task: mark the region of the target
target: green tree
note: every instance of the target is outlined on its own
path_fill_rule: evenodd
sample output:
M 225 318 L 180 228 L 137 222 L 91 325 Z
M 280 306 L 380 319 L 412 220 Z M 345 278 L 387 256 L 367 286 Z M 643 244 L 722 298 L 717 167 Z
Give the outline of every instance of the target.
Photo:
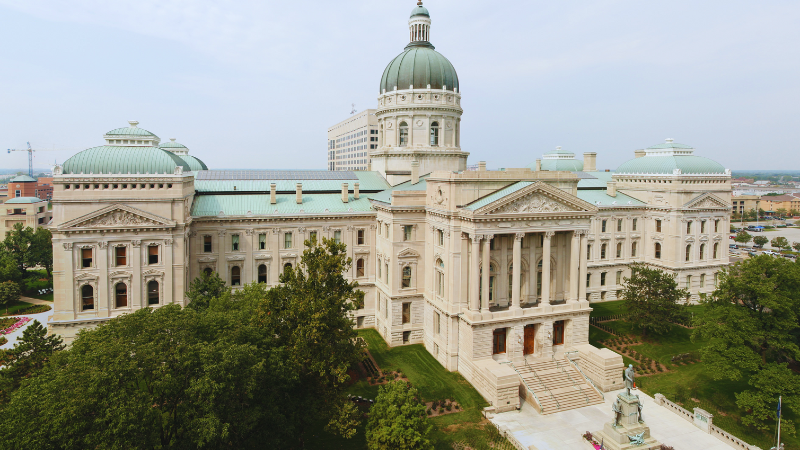
M 786 216 L 788 212 L 785 208 L 780 208 L 775 212 L 779 215 L 778 216 L 782 218 Z
M 792 247 L 795 251 L 800 252 L 800 242 L 792 242 Z
M 49 229 L 39 227 L 32 235 L 27 257 L 27 262 L 28 266 L 40 266 L 46 269 L 48 279 L 52 277 L 53 259 L 52 235 Z
M 768 414 L 766 405 L 777 405 L 778 395 L 783 395 L 786 407 L 798 412 L 798 376 L 787 369 L 782 363 L 800 358 L 800 349 L 797 336 L 800 331 L 800 266 L 787 260 L 762 255 L 737 263 L 719 274 L 718 288 L 703 301 L 707 311 L 694 319 L 696 327 L 692 336 L 693 341 L 706 343 L 700 352 L 708 374 L 717 380 L 725 378 L 735 381 L 747 376 L 753 389 L 737 393 L 737 403 L 745 412 L 742 421 L 762 429 L 774 415 L 774 411 Z
M 30 267 L 29 261 L 28 250 L 33 239 L 33 230 L 29 227 L 25 227 L 20 223 L 16 223 L 11 230 L 8 231 L 4 240 L 3 245 L 11 258 L 14 260 L 20 272 L 24 274 L 27 268 Z
M 186 296 L 190 301 L 187 307 L 197 310 L 203 310 L 209 306 L 211 299 L 220 298 L 229 293 L 230 289 L 214 270 L 210 273 L 203 271 L 200 276 L 195 279 L 191 284 L 188 291 L 186 292 Z
M 685 318 L 685 310 L 679 302 L 688 300 L 689 292 L 684 289 L 678 289 L 675 276 L 637 263 L 631 265 L 631 278 L 625 277 L 623 283 L 622 297 L 629 314 L 627 320 L 643 330 L 644 335 L 650 332 L 657 334 L 662 334 L 671 330 L 670 322 Z
M 362 359 L 361 348 L 349 313 L 363 307 L 365 293 L 358 289 L 358 283 L 349 281 L 342 275 L 351 268 L 352 260 L 346 256 L 346 245 L 324 237 L 321 243 L 307 241 L 300 263 L 284 270 L 279 279 L 281 284 L 269 290 L 257 320 L 267 328 L 274 331 L 278 345 L 287 350 L 288 356 L 286 362 L 298 376 L 302 389 L 291 394 L 302 408 L 295 408 L 293 422 L 297 424 L 300 436 L 313 422 L 326 421 L 331 429 L 342 430 L 351 419 L 349 415 L 352 411 L 342 406 L 347 400 L 344 391 L 348 378 L 347 370 Z
M 0 371 L 0 404 L 7 400 L 9 395 L 18 388 L 22 381 L 32 376 L 42 369 L 54 353 L 64 349 L 63 340 L 57 335 L 47 335 L 47 330 L 39 321 L 34 320 L 23 332 L 19 342 L 6 355 L 5 365 Z
M 17 263 L 5 249 L 4 245 L 0 245 L 0 282 L 11 281 L 17 281 L 23 279 L 23 274 L 18 267 Z
M 291 408 L 302 409 L 303 405 L 286 402 L 286 395 L 296 383 L 282 365 L 281 349 L 270 345 L 272 333 L 259 333 L 246 318 L 253 312 L 230 300 L 220 300 L 224 305 L 215 306 L 216 298 L 204 313 L 172 304 L 154 310 L 147 308 L 113 319 L 95 329 L 81 331 L 70 349 L 57 353 L 38 375 L 27 380 L 12 394 L 9 402 L 0 407 L 4 419 L 0 425 L 0 434 L 9 447 L 47 449 L 123 448 L 137 449 L 242 448 L 288 448 L 293 429 L 280 410 Z
M 791 247 L 788 241 L 785 237 L 781 237 L 780 236 L 773 238 L 770 243 L 772 247 L 777 248 L 783 250 L 787 250 Z
M 375 403 L 370 409 L 369 418 L 366 430 L 367 445 L 370 450 L 425 450 L 434 448 L 428 437 L 433 427 L 426 413 L 425 405 L 420 402 L 419 395 L 416 389 L 401 381 L 395 381 L 381 387 Z
M 746 244 L 752 240 L 754 238 L 746 231 L 742 230 L 735 235 L 734 241 L 738 243 L 745 244 Z
M 756 246 L 762 247 L 769 242 L 768 238 L 762 235 L 758 235 L 753 238 L 753 241 Z
M 20 286 L 15 282 L 11 281 L 7 281 L 0 284 L 0 307 L 5 306 L 6 314 L 8 313 L 8 307 L 13 304 L 19 301 L 21 295 Z

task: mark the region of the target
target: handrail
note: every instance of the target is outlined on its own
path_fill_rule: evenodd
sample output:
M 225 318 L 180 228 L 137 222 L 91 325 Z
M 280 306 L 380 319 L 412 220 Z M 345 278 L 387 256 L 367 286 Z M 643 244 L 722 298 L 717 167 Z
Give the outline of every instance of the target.
M 557 409 L 560 409 L 560 404 L 553 394 L 551 390 L 545 386 L 543 382 L 536 372 L 533 366 L 529 365 L 528 361 L 524 358 L 525 365 L 529 367 L 532 371 L 532 372 L 543 388 L 549 393 L 551 397 L 555 402 L 557 406 Z
M 517 372 L 526 389 L 532 394 L 536 402 L 540 409 L 540 413 L 543 414 L 544 408 L 541 402 L 538 397 L 533 390 L 529 387 L 527 383 L 524 379 L 519 371 L 511 361 L 506 362 L 501 362 L 501 363 L 506 363 L 510 364 L 513 369 Z
M 565 359 L 567 359 L 581 374 L 589 383 L 594 389 L 597 392 L 601 395 L 601 398 L 605 399 L 604 394 L 595 384 L 582 370 L 574 361 L 565 354 Z
M 572 379 L 570 373 L 562 367 L 560 365 L 558 361 L 556 360 L 556 364 L 557 368 L 561 369 L 563 373 L 567 375 L 568 379 L 573 383 L 573 387 L 577 387 L 579 389 L 580 393 L 584 395 L 586 400 L 587 405 L 590 401 L 590 400 L 588 396 L 582 389 L 580 385 L 576 383 L 576 381 Z M 566 354 L 565 357 L 566 359 Z

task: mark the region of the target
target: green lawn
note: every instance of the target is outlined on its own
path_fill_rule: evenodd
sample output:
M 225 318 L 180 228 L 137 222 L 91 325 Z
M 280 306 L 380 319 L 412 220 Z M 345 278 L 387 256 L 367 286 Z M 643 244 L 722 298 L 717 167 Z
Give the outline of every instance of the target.
M 699 352 L 703 345 L 701 342 L 695 343 L 691 341 L 692 330 L 674 324 L 668 333 L 662 336 L 652 336 L 642 337 L 640 331 L 631 323 L 623 321 L 611 321 L 603 323 L 619 335 L 639 336 L 643 343 L 632 347 L 636 351 L 665 365 L 671 372 L 637 378 L 637 385 L 648 395 L 662 394 L 672 401 L 679 401 L 683 407 L 690 411 L 695 407 L 700 407 L 714 414 L 713 423 L 729 433 L 741 438 L 750 444 L 766 449 L 774 445 L 770 432 L 765 433 L 743 425 L 740 421 L 741 410 L 736 406 L 735 394 L 748 389 L 747 378 L 738 381 L 722 380 L 713 380 L 706 372 L 703 362 L 685 365 L 676 365 L 671 362 L 672 356 L 682 353 Z M 591 305 L 594 309 L 591 316 L 604 316 L 625 313 L 623 301 L 615 301 Z M 611 337 L 608 333 L 590 326 L 590 344 L 602 347 L 598 341 Z M 800 449 L 800 438 L 783 435 L 782 440 L 788 449 Z M 696 315 L 704 312 L 704 306 L 689 306 L 691 312 Z M 798 416 L 785 409 L 784 416 L 797 422 Z M 629 359 L 623 356 L 626 365 L 630 363 Z
M 30 297 L 42 300 L 49 301 L 54 301 L 54 294 L 52 293 L 47 293 L 49 294 L 39 295 L 34 295 L 30 296 Z
M 446 398 L 454 399 L 463 407 L 464 411 L 433 418 L 434 429 L 432 436 L 436 448 L 452 449 L 452 443 L 461 440 L 475 440 L 486 434 L 483 429 L 481 411 L 488 404 L 476 390 L 458 373 L 448 371 L 425 350 L 424 345 L 418 344 L 390 348 L 375 329 L 359 330 L 359 335 L 364 338 L 372 355 L 382 370 L 391 369 L 400 369 L 419 392 L 423 401 L 442 400 Z M 322 431 L 316 432 L 307 442 L 308 448 L 339 449 L 366 449 L 364 430 L 363 426 L 359 428 L 357 436 L 350 440 L 341 439 Z M 378 386 L 371 386 L 365 381 L 359 381 L 351 386 L 348 390 L 351 394 L 373 399 L 377 396 Z
M 32 306 L 32 304 L 27 302 L 19 301 L 8 307 L 8 315 L 13 314 L 20 309 L 30 306 Z M 5 315 L 6 311 L 4 307 L 3 309 L 0 309 L 0 315 Z

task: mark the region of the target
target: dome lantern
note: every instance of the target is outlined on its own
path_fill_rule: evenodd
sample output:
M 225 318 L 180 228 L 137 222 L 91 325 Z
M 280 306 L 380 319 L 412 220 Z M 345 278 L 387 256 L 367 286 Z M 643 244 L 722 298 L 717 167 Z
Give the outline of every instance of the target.
M 428 10 L 422 6 L 422 1 L 419 0 L 416 7 L 412 11 L 409 21 L 410 41 L 412 43 L 420 42 L 421 43 L 426 43 L 430 41 L 430 32 L 431 20 Z

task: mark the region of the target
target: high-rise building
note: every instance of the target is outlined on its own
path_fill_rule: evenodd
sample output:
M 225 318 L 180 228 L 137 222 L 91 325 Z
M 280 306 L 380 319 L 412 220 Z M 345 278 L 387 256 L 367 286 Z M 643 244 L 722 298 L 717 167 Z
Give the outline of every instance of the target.
M 378 122 L 375 114 L 377 109 L 367 109 L 348 118 L 328 129 L 328 170 L 368 170 L 370 161 L 369 152 L 378 148 Z

